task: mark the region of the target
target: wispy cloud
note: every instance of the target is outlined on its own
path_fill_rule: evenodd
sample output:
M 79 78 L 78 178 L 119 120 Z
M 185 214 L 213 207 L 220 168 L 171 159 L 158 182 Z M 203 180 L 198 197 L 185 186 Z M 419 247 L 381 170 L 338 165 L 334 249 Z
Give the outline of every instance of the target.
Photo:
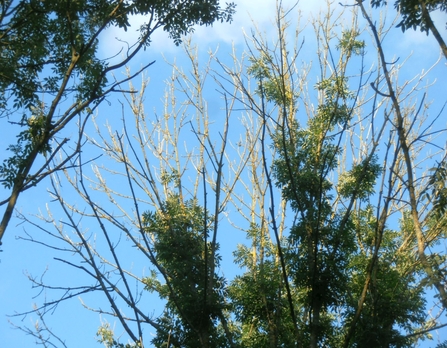
M 273 0 L 266 1 L 252 0 L 235 0 L 237 7 L 232 23 L 215 23 L 209 27 L 196 27 L 192 37 L 194 42 L 204 49 L 213 48 L 220 44 L 242 44 L 244 40 L 244 32 L 249 34 L 252 29 L 256 26 L 263 34 L 275 36 L 275 20 L 277 1 Z M 120 51 L 124 54 L 128 46 L 136 41 L 139 35 L 138 29 L 146 22 L 145 16 L 134 16 L 131 21 L 131 25 L 126 33 L 122 29 L 112 28 L 108 29 L 101 38 L 100 49 L 102 57 L 109 57 L 115 55 Z M 403 33 L 395 29 L 387 39 L 387 42 L 392 41 L 395 49 L 399 51 L 409 51 L 413 50 L 422 51 L 428 50 L 434 55 L 438 55 L 439 47 L 435 39 L 430 35 L 410 29 Z M 298 3 L 294 0 L 283 0 L 281 3 L 284 9 L 293 9 L 288 17 L 291 22 L 292 27 L 297 24 L 300 16 L 300 25 L 304 25 L 313 18 L 318 17 L 319 13 L 326 11 L 328 4 L 326 0 L 302 0 Z M 176 54 L 181 48 L 177 47 L 164 31 L 160 29 L 153 35 L 149 53 L 157 56 L 161 53 L 166 54 Z M 436 12 L 431 15 L 443 37 L 447 37 L 445 13 Z M 342 11 L 343 7 L 338 1 L 332 1 L 331 6 L 335 13 Z M 389 6 L 386 10 L 388 16 L 395 17 L 394 7 Z M 350 19 L 346 18 L 344 25 L 350 25 Z M 349 0 L 343 0 L 342 3 L 349 3 Z M 345 18 L 338 18 L 339 22 Z M 292 23 L 296 17 L 296 23 Z
M 275 0 L 266 1 L 252 0 L 236 0 L 237 8 L 232 23 L 214 23 L 214 25 L 209 27 L 196 27 L 193 36 L 193 40 L 203 46 L 214 45 L 221 43 L 231 43 L 238 44 L 244 42 L 244 36 L 243 32 L 249 32 L 255 25 L 263 31 L 268 32 L 270 26 L 273 30 L 277 4 Z M 134 43 L 138 38 L 139 34 L 138 29 L 145 23 L 146 19 L 144 16 L 134 16 L 131 21 L 131 26 L 126 33 L 120 29 L 114 28 L 110 28 L 103 35 L 101 39 L 100 48 L 102 56 L 109 56 L 114 55 L 121 50 L 125 50 L 128 44 Z M 176 52 L 177 48 L 166 32 L 159 30 L 152 36 L 151 50 L 156 52 L 169 53 Z M 326 0 L 315 0 L 313 1 L 301 1 L 292 11 L 298 16 L 299 11 L 303 18 L 308 18 L 312 15 L 316 15 L 320 9 L 326 7 Z M 282 0 L 282 6 L 287 10 L 293 8 L 297 0 Z

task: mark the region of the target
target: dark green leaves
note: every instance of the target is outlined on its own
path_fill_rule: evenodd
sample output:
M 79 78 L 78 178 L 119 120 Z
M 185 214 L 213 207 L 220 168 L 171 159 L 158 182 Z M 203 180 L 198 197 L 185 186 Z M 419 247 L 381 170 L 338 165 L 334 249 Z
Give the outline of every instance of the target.
M 398 24 L 397 27 L 399 27 L 404 31 L 411 28 L 415 30 L 418 28 L 423 32 L 429 33 L 429 28 L 427 20 L 432 20 L 427 18 L 427 14 L 432 11 L 439 10 L 443 12 L 447 12 L 447 2 L 444 0 L 396 0 L 394 5 L 401 15 L 402 19 Z M 386 3 L 386 1 L 380 0 L 372 0 L 371 3 L 373 7 L 378 7 Z M 425 7 L 425 10 L 422 8 Z
M 431 201 L 433 205 L 433 210 L 435 218 L 439 220 L 444 216 L 447 210 L 447 161 L 443 161 L 443 162 L 439 164 L 437 168 L 431 169 L 432 174 L 429 180 L 427 190 L 427 194 Z
M 218 245 L 214 248 L 206 239 L 208 232 L 212 227 L 212 217 L 201 208 L 195 200 L 182 201 L 179 196 L 173 195 L 164 203 L 157 212 L 148 212 L 143 215 L 144 229 L 154 240 L 154 251 L 157 264 L 166 279 L 164 284 L 157 279 L 155 272 L 145 280 L 147 290 L 155 290 L 163 298 L 167 300 L 167 308 L 163 317 L 159 319 L 158 335 L 154 341 L 157 346 L 161 346 L 162 342 L 166 342 L 170 334 L 184 341 L 184 347 L 196 347 L 201 345 L 202 336 L 211 336 L 218 341 L 219 335 L 213 322 L 220 317 L 225 306 L 223 299 L 225 290 L 223 278 L 210 271 L 218 266 L 220 258 L 217 252 Z M 212 346 L 219 346 L 215 342 Z
M 216 21 L 225 22 L 230 22 L 235 11 L 236 4 L 232 3 L 227 3 L 224 9 L 221 8 L 218 0 L 203 1 L 191 0 L 184 1 L 178 0 L 169 1 L 163 0 L 150 1 L 144 0 L 137 0 L 133 2 L 132 10 L 138 13 L 153 11 L 164 30 L 168 32 L 170 36 L 178 46 L 181 42 L 181 37 L 193 31 L 193 24 L 206 25 L 211 25 Z
M 396 27 L 401 27 L 402 31 L 412 28 L 414 29 L 418 28 L 423 32 L 429 33 L 429 25 L 427 21 L 432 20 L 427 17 L 428 13 L 433 11 L 438 10 L 445 12 L 447 11 L 447 4 L 445 0 L 401 0 L 395 2 L 395 6 L 401 14 L 402 18 L 401 22 Z

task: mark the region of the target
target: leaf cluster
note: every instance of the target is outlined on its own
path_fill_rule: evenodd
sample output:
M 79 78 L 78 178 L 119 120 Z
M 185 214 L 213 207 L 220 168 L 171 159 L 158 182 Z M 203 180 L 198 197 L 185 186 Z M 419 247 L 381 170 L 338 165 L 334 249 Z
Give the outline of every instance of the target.
M 154 11 L 156 17 L 160 22 L 164 30 L 168 32 L 170 36 L 178 46 L 182 41 L 181 37 L 193 31 L 193 24 L 206 25 L 212 25 L 215 21 L 226 22 L 231 22 L 236 6 L 234 3 L 227 3 L 224 9 L 221 8 L 218 0 L 196 1 L 198 0 L 175 0 L 171 1 L 161 0 L 152 1 L 142 0 L 134 0 L 132 10 L 138 13 Z
M 214 249 L 206 239 L 208 235 L 208 229 L 212 227 L 212 216 L 205 212 L 203 208 L 199 206 L 195 200 L 182 201 L 178 195 L 172 195 L 160 208 L 157 212 L 146 212 L 143 217 L 145 231 L 153 237 L 156 262 L 165 277 L 165 285 L 155 279 L 155 274 L 145 280 L 147 290 L 156 290 L 162 298 L 167 300 L 167 308 L 164 314 L 158 321 L 160 325 L 158 338 L 156 344 L 161 345 L 166 340 L 170 332 L 177 339 L 185 342 L 184 347 L 193 347 L 201 344 L 199 338 L 198 332 L 212 332 L 216 340 L 220 337 L 213 324 L 222 314 L 225 305 L 223 301 L 225 290 L 225 282 L 223 278 L 209 271 L 219 265 L 220 258 L 217 252 L 218 246 Z M 209 263 L 214 261 L 214 267 Z
M 382 167 L 377 163 L 379 158 L 375 155 L 371 158 L 364 159 L 361 163 L 354 165 L 352 169 L 341 174 L 338 185 L 340 195 L 345 198 L 358 198 L 361 200 L 365 200 L 374 193 L 374 186 Z
M 400 12 L 402 19 L 397 26 L 401 28 L 403 32 L 412 27 L 415 31 L 418 27 L 423 32 L 429 33 L 429 27 L 426 16 L 424 14 L 422 8 L 422 4 L 425 6 L 428 12 L 439 10 L 443 12 L 447 12 L 447 2 L 444 0 L 395 0 L 394 7 Z M 373 7 L 379 7 L 387 2 L 383 0 L 372 0 L 371 3 Z
M 108 323 L 104 323 L 106 324 L 101 325 L 96 334 L 98 342 L 103 344 L 106 348 L 138 348 L 142 346 L 138 343 L 138 342 L 134 344 L 125 344 L 118 342 L 115 338 L 114 332 L 113 331 Z
M 257 81 L 257 88 L 254 92 L 263 98 L 267 101 L 279 105 L 288 106 L 294 104 L 297 96 L 295 94 L 273 67 L 274 67 L 273 58 L 269 54 L 264 52 L 259 58 L 249 57 L 250 65 L 247 69 L 247 73 Z
M 447 161 L 443 160 L 437 167 L 430 169 L 432 173 L 429 180 L 425 194 L 433 204 L 433 210 L 434 218 L 439 221 L 445 214 L 447 210 Z
M 414 337 L 406 337 L 405 332 L 413 332 L 413 326 L 421 326 L 425 321 L 425 316 L 422 310 L 425 306 L 425 296 L 423 288 L 417 279 L 420 269 L 415 268 L 415 258 L 410 248 L 403 250 L 399 249 L 405 235 L 397 231 L 385 229 L 380 251 L 380 255 L 373 269 L 371 282 L 368 291 L 368 296 L 362 308 L 362 314 L 356 328 L 354 340 L 359 347 L 369 344 L 379 347 L 385 346 L 410 347 L 414 346 Z M 346 315 L 348 322 L 353 315 L 356 304 L 364 286 L 367 274 L 363 271 L 370 265 L 370 257 L 374 251 L 376 241 L 378 224 L 374 214 L 374 207 L 368 206 L 364 209 L 353 213 L 352 219 L 355 227 L 355 231 L 361 247 L 352 257 L 346 270 L 351 274 L 350 289 L 348 300 L 349 307 Z

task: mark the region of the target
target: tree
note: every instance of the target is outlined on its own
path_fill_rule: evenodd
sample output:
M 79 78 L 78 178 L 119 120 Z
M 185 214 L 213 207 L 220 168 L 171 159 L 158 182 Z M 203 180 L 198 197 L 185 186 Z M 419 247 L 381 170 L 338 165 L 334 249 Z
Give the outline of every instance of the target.
M 164 285 L 154 276 L 143 279 L 149 291 L 155 291 L 167 300 L 166 310 L 161 318 L 157 319 L 159 323 L 157 339 L 153 340 L 156 346 L 162 346 L 166 341 L 175 340 L 174 344 L 189 347 L 227 347 L 231 345 L 231 337 L 225 338 L 214 323 L 221 319 L 225 323 L 224 312 L 226 305 L 224 300 L 225 290 L 225 280 L 215 272 L 209 273 L 219 266 L 218 246 L 208 242 L 208 231 L 212 229 L 212 217 L 194 201 L 183 202 L 179 196 L 172 195 L 164 202 L 157 213 L 148 212 L 143 215 L 143 223 L 145 232 L 153 236 L 154 244 L 153 248 L 157 266 L 166 281 Z M 214 262 L 211 268 L 210 262 Z
M 173 64 L 173 74 L 167 81 L 162 112 L 144 113 L 143 101 L 146 80 L 139 93 L 124 94 L 128 107 L 119 131 L 97 127 L 97 134 L 86 134 L 89 156 L 84 151 L 66 169 L 51 176 L 53 204 L 38 220 L 22 215 L 25 222 L 43 232 L 38 240 L 30 233 L 25 239 L 50 247 L 57 260 L 88 276 L 86 283 L 51 284 L 31 276 L 32 284 L 44 291 L 56 290 L 53 298 L 35 309 L 42 320 L 47 320 L 48 311 L 78 295 L 98 294 L 107 302 L 86 307 L 120 324 L 115 331 L 106 323 L 98 331 L 99 341 L 110 347 L 121 347 L 118 337 L 123 330 L 129 346 L 184 347 L 411 347 L 443 325 L 446 252 L 436 246 L 445 239 L 446 166 L 445 153 L 435 136 L 446 133 L 435 110 L 425 106 L 427 87 L 425 74 L 404 76 L 405 66 L 388 62 L 385 43 L 396 22 L 374 22 L 360 1 L 355 7 L 330 7 L 311 22 L 316 40 L 303 40 L 304 29 L 293 30 L 290 12 L 277 8 L 275 41 L 265 37 L 259 30 L 246 37 L 246 51 L 240 55 L 233 52 L 231 64 L 211 51 L 207 65 L 201 66 L 196 48 L 187 41 L 184 47 L 191 66 L 188 72 Z M 234 250 L 234 260 L 241 268 L 233 278 L 226 275 L 229 256 L 222 246 L 234 237 L 237 230 L 247 239 Z M 148 315 L 152 293 L 160 297 L 163 305 L 158 314 Z M 222 111 L 209 107 L 218 102 L 209 92 L 212 86 L 220 91 Z M 68 200 L 67 186 L 79 197 L 74 203 Z M 351 18 L 340 27 L 337 11 Z M 98 152 L 104 155 L 88 168 Z M 146 326 L 155 330 L 154 336 L 147 335 Z M 314 65 L 299 62 L 311 58 Z
M 0 203 L 6 206 L 0 226 L 0 243 L 10 220 L 18 198 L 22 192 L 36 185 L 51 173 L 61 169 L 79 153 L 81 146 L 80 139 L 71 144 L 74 150 L 67 150 L 66 159 L 56 167 L 50 167 L 51 160 L 59 151 L 65 149 L 69 139 L 64 137 L 63 130 L 77 119 L 80 137 L 87 121 L 99 104 L 119 89 L 120 84 L 132 78 L 154 63 L 148 63 L 133 75 L 121 80 L 109 81 L 112 73 L 124 67 L 141 51 L 150 45 L 152 35 L 159 27 L 166 31 L 176 44 L 180 44 L 182 36 L 192 31 L 194 25 L 210 25 L 216 21 L 231 21 L 235 6 L 232 2 L 222 9 L 217 1 L 159 1 L 154 3 L 146 1 L 89 1 L 62 1 L 56 0 L 44 1 L 26 0 L 14 1 L 1 1 L 0 24 L 1 50 L 0 87 L 0 115 L 18 129 L 16 143 L 9 146 L 10 157 L 6 157 L 0 167 L 1 183 L 11 193 Z M 112 63 L 109 58 L 102 58 L 98 50 L 102 34 L 111 26 L 127 31 L 134 15 L 146 15 L 146 22 L 139 28 L 140 36 L 135 43 L 129 43 L 123 54 L 122 58 Z

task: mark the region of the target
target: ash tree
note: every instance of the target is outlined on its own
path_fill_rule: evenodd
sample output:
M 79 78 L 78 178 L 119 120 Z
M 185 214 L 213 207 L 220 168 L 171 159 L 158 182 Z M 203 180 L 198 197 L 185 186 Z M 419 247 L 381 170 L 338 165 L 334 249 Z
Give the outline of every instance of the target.
M 117 324 L 114 329 L 107 321 L 97 331 L 98 341 L 108 347 L 313 347 L 413 347 L 445 325 L 447 256 L 442 248 L 446 229 L 446 155 L 436 136 L 446 134 L 445 126 L 439 126 L 441 112 L 426 103 L 432 85 L 426 83 L 426 73 L 408 76 L 408 67 L 388 58 L 387 41 L 397 21 L 379 22 L 360 1 L 353 6 L 329 8 L 311 21 L 312 34 L 295 25 L 293 12 L 277 7 L 274 41 L 255 28 L 246 41 L 246 50 L 240 56 L 233 52 L 231 63 L 210 51 L 207 64 L 201 65 L 197 48 L 187 41 L 184 46 L 190 69 L 171 64 L 173 72 L 166 84 L 162 109 L 145 113 L 143 100 L 147 81 L 143 81 L 140 93 L 124 94 L 123 126 L 118 130 L 96 126 L 96 134 L 86 134 L 86 149 L 104 156 L 94 160 L 82 153 L 70 160 L 71 166 L 50 176 L 52 201 L 46 213 L 36 217 L 21 216 L 29 229 L 38 228 L 46 240 L 22 237 L 50 249 L 58 261 L 89 279 L 79 285 L 75 277 L 62 284 L 47 283 L 44 277 L 29 276 L 34 286 L 54 296 L 25 314 L 36 315 L 43 324 L 50 320 L 48 313 L 74 297 L 88 295 L 106 302 L 83 306 Z M 58 340 L 58 336 L 44 325 L 42 331 L 21 327 L 38 339 Z M 216 103 L 208 93 L 215 88 L 221 93 L 221 113 L 210 107 Z M 221 246 L 237 239 L 233 254 Z M 154 295 L 163 308 L 152 312 Z M 240 267 L 233 277 L 225 275 L 234 270 L 233 262 Z
M 124 67 L 149 46 L 154 32 L 159 29 L 166 31 L 176 44 L 180 44 L 182 36 L 193 31 L 194 25 L 211 25 L 216 21 L 231 21 L 235 6 L 232 2 L 221 8 L 219 1 L 148 1 L 138 0 L 132 1 L 116 0 L 112 1 L 96 0 L 68 1 L 9 0 L 0 2 L 0 114 L 4 130 L 16 135 L 16 141 L 4 151 L 0 171 L 0 179 L 7 193 L 0 203 L 5 207 L 0 226 L 0 242 L 4 235 L 20 194 L 36 185 L 51 173 L 61 169 L 78 154 L 82 146 L 80 138 L 89 118 L 102 102 L 120 90 L 119 84 L 132 78 L 154 63 L 150 61 L 134 74 L 122 80 L 111 79 L 111 74 Z M 110 57 L 102 57 L 98 49 L 105 32 L 112 27 L 122 31 L 139 30 L 139 38 L 134 42 L 129 42 L 123 51 L 112 52 Z M 67 128 L 78 130 L 78 139 L 70 142 L 63 131 Z M 65 159 L 55 167 L 51 166 L 51 161 L 60 150 L 65 152 Z M 145 15 L 145 22 L 138 28 L 133 28 L 131 24 L 135 15 Z M 113 56 L 122 56 L 118 59 L 110 60 Z
M 227 325 L 224 316 L 224 310 L 229 306 L 225 304 L 225 279 L 212 271 L 219 267 L 218 244 L 214 245 L 208 240 L 213 221 L 212 216 L 193 200 L 183 202 L 179 196 L 172 195 L 161 205 L 160 210 L 156 213 L 150 211 L 143 214 L 143 221 L 144 231 L 152 236 L 154 240 L 153 248 L 158 269 L 166 279 L 166 283 L 161 283 L 155 275 L 143 279 L 148 291 L 156 292 L 163 298 L 167 300 L 166 308 L 162 316 L 157 319 L 157 338 L 152 342 L 157 346 L 161 346 L 171 341 L 173 346 L 178 345 L 185 347 L 226 347 L 231 346 L 231 337 L 225 337 L 225 331 L 221 328 Z M 214 260 L 214 265 L 210 265 Z

